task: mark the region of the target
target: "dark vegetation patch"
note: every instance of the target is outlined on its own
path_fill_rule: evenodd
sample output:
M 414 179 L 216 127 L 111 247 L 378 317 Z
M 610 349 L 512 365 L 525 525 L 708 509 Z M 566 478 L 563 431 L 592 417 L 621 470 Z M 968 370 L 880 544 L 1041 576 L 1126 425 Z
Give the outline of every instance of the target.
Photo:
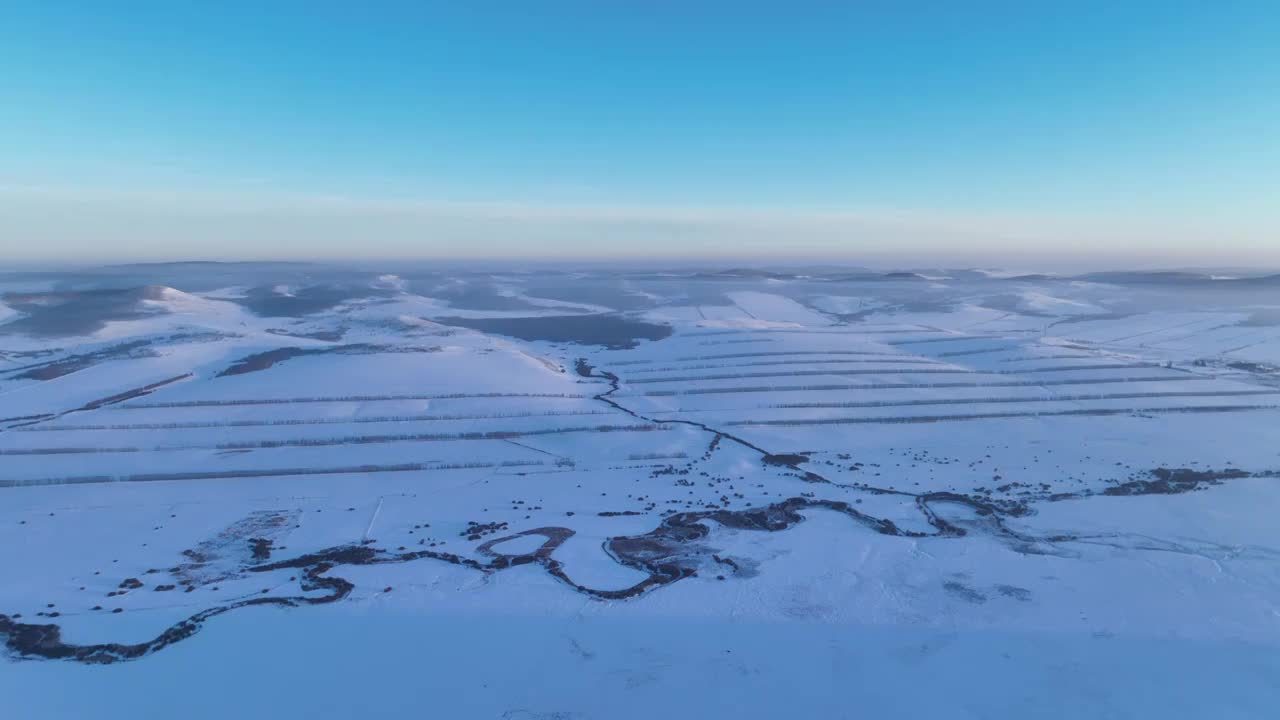
M 40 414 L 0 418 L 0 423 L 19 422 L 35 420 L 43 420 L 55 417 L 55 414 L 51 413 L 42 413 Z
M 619 311 L 632 311 L 648 309 L 657 306 L 659 302 L 646 295 L 629 290 L 622 281 L 614 278 L 595 279 L 591 278 L 574 278 L 571 282 L 547 283 L 538 283 L 527 285 L 526 294 L 533 297 L 544 298 L 566 302 L 607 307 Z
M 101 289 L 24 293 L 10 293 L 3 296 L 4 303 L 25 315 L 0 326 L 0 332 L 30 335 L 40 337 L 77 336 L 92 334 L 112 321 L 140 319 L 165 311 L 143 305 L 144 300 L 161 300 L 166 289 L 157 285 L 121 289 Z
M 998 336 L 973 336 L 963 335 L 959 336 L 948 335 L 944 336 L 940 336 L 887 341 L 886 344 L 894 346 L 947 343 L 970 341 L 997 342 L 1003 342 L 1005 339 Z
M 274 541 L 270 538 L 251 538 L 249 541 L 252 559 L 256 562 L 264 562 L 270 559 Z
M 285 330 L 272 328 L 265 331 L 271 334 L 282 336 L 330 342 L 335 342 L 340 341 L 346 332 L 346 328 L 340 328 L 332 330 L 321 330 L 310 332 L 292 332 Z
M 95 351 L 71 355 L 52 362 L 36 364 L 12 376 L 15 379 L 30 379 L 43 381 L 55 379 L 87 368 L 107 360 L 155 356 L 154 351 L 150 350 L 151 340 L 136 340 Z
M 875 336 L 905 334 L 912 334 L 916 335 L 942 332 L 928 329 L 826 329 L 819 327 L 804 327 L 792 328 L 758 328 L 694 331 L 682 333 L 683 337 L 714 337 L 721 336 L 782 334 L 787 335 L 817 335 L 835 337 L 858 336 Z M 987 336 L 963 336 L 954 338 L 968 340 L 987 339 Z
M 421 294 L 447 301 L 450 306 L 461 309 L 493 311 L 541 310 L 541 307 L 517 295 L 503 293 L 498 285 L 485 281 L 457 281 L 423 290 Z
M 628 349 L 636 347 L 640 340 L 661 340 L 673 333 L 670 326 L 635 320 L 619 314 L 539 316 L 514 318 L 478 318 L 444 317 L 435 319 L 440 323 L 527 340 L 602 346 L 611 349 Z
M 988 347 L 945 352 L 934 353 L 933 357 L 941 358 L 1004 353 L 1016 350 L 1019 346 L 1015 345 L 1006 345 L 1002 346 Z
M 507 529 L 508 525 L 506 522 L 501 522 L 479 523 L 475 521 L 469 521 L 467 526 L 459 535 L 473 541 L 479 540 L 485 537 Z
M 731 558 L 723 557 L 713 554 L 712 558 L 716 563 L 728 566 L 735 571 L 739 570 L 740 566 L 738 562 Z
M 985 603 L 987 600 L 987 596 L 979 591 L 960 582 L 956 581 L 946 581 L 943 584 L 943 589 L 953 596 L 966 602 L 977 604 Z
M 1247 372 L 1262 374 L 1273 374 L 1280 373 L 1280 368 L 1268 364 L 1239 361 L 1235 361 L 1226 363 L 1226 367 Z
M 1209 485 L 1217 485 L 1225 480 L 1251 477 L 1256 474 L 1237 469 L 1211 470 L 1196 470 L 1188 468 L 1157 468 L 1149 472 L 1154 478 L 1149 480 L 1139 479 L 1108 487 L 1101 493 L 1105 495 L 1116 496 L 1158 494 L 1179 494 L 1196 490 Z
M 264 370 L 292 358 L 315 355 L 362 355 L 400 353 L 427 353 L 440 351 L 438 347 L 416 347 L 392 346 L 362 343 L 328 347 L 311 348 L 289 347 L 279 348 L 243 357 L 221 372 L 216 377 L 232 376 Z
M 763 464 L 777 466 L 794 467 L 809 460 L 807 455 L 796 453 L 781 453 L 779 454 L 767 454 L 762 457 Z
M 126 391 L 90 402 L 72 412 L 92 410 L 145 396 L 162 387 L 191 377 L 190 372 Z
M 216 341 L 227 337 L 220 333 L 178 333 L 167 336 L 129 341 L 86 352 L 67 355 L 51 360 L 11 367 L 0 368 L 0 374 L 13 373 L 12 379 L 52 380 L 85 369 L 109 360 L 134 359 L 156 356 L 155 347 L 166 345 Z
M 8 615 L 0 614 L 0 635 L 4 640 L 6 649 L 15 657 L 68 660 L 89 664 L 109 664 L 120 661 L 137 659 L 192 636 L 211 618 L 242 607 L 265 605 L 292 607 L 330 603 L 346 597 L 355 586 L 345 579 L 326 577 L 326 573 L 343 560 L 356 561 L 361 559 L 358 548 L 341 548 L 332 551 L 305 556 L 303 564 L 294 566 L 302 569 L 301 589 L 305 592 L 325 591 L 321 596 L 306 595 L 287 597 L 255 597 L 203 610 L 169 627 L 153 640 L 133 644 L 111 643 L 80 645 L 63 642 L 59 625 L 23 623 Z M 123 609 L 116 607 L 111 613 L 120 613 Z
M 63 417 L 72 413 L 93 410 L 145 396 L 164 386 L 187 379 L 192 375 L 187 373 L 92 401 L 76 408 L 52 415 L 38 416 L 15 424 L 9 429 L 16 429 L 53 419 Z M 0 454 L 51 454 L 41 449 L 0 451 Z M 134 452 L 137 448 L 117 448 L 100 450 L 106 452 Z M 82 448 L 63 448 L 67 452 L 92 452 L 95 450 Z
M 260 317 L 302 317 L 329 310 L 344 302 L 357 299 L 387 297 L 395 293 L 388 290 L 373 288 L 368 285 L 354 284 L 321 284 L 292 289 L 287 293 L 277 292 L 276 286 L 265 286 L 252 289 L 244 297 L 232 299 Z
M 292 510 L 253 512 L 224 529 L 216 535 L 181 553 L 185 561 L 169 571 L 181 584 L 198 586 L 222 581 L 234 576 L 240 568 L 255 562 L 264 562 L 269 559 L 276 539 L 298 522 L 300 512 Z
M 997 592 L 1004 596 L 1024 602 L 1029 602 L 1032 598 L 1032 592 L 1028 589 L 1011 585 L 1002 584 L 994 586 Z

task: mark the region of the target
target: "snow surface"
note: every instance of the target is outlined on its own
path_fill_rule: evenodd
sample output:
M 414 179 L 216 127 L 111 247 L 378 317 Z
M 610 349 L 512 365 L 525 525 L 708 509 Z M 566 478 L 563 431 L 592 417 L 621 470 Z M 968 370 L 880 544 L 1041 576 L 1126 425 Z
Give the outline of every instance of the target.
M 369 272 L 368 292 L 300 317 L 260 317 L 242 302 L 255 288 L 302 296 L 313 279 L 219 278 L 203 291 L 179 278 L 147 278 L 143 309 L 80 336 L 0 334 L 0 568 L 1 698 L 19 717 L 153 716 L 558 718 L 739 717 L 1065 717 L 1266 718 L 1280 705 L 1280 538 L 1272 516 L 1280 496 L 1280 327 L 1250 321 L 1270 290 L 1221 291 L 1247 279 L 1169 289 L 958 271 L 913 278 L 775 277 L 573 274 L 563 282 L 607 284 L 656 304 L 639 314 L 612 309 L 603 293 L 571 301 L 539 298 L 530 286 L 555 280 L 532 272 L 481 278 L 528 310 L 474 310 L 423 293 L 476 279 Z M 571 312 L 669 324 L 671 335 L 632 345 L 521 340 L 447 325 L 449 318 L 536 318 Z M 79 647 L 136 643 L 147 650 L 105 665 L 44 658 L 50 647 Z M 148 644 L 197 615 L 198 632 L 168 644 Z M 57 626 L 59 638 L 31 646 L 21 628 Z M 314 579 L 339 578 L 350 585 L 340 593 Z

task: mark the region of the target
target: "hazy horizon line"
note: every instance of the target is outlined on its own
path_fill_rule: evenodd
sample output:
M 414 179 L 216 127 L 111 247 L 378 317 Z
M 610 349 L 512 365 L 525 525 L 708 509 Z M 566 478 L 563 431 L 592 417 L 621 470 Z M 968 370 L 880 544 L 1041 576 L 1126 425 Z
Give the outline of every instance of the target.
M 1157 217 L 1108 213 L 961 212 L 935 209 L 593 204 L 457 201 L 266 191 L 194 191 L 18 186 L 0 183 L 0 236 L 10 250 L 5 264 L 62 264 L 68 257 L 79 263 L 186 261 L 587 262 L 781 262 L 974 267 L 988 266 L 1110 268 L 1280 266 L 1280 239 L 1271 224 L 1193 215 Z

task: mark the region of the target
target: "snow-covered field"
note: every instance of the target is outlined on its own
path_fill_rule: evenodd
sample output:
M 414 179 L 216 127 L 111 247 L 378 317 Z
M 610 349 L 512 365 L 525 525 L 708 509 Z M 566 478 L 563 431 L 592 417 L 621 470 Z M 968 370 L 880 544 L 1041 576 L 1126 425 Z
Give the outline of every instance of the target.
M 177 264 L 49 276 L 0 275 L 0 643 L 0 697 L 16 718 L 88 717 L 119 706 L 140 717 L 419 716 L 460 718 L 799 717 L 1273 717 L 1280 699 L 1280 405 L 1280 277 L 1011 276 L 987 272 L 461 272 Z

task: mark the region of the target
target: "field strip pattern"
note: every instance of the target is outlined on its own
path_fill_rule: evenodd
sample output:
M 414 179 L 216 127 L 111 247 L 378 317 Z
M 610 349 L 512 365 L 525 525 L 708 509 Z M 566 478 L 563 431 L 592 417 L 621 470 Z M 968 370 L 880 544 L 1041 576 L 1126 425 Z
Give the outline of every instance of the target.
M 926 389 L 1004 387 L 1026 387 L 1068 385 L 1113 384 L 1150 382 L 1201 381 L 1206 378 L 1188 374 L 1184 375 L 1141 376 L 1121 378 L 1022 380 L 975 382 L 904 383 L 865 383 L 782 386 L 754 386 L 647 391 L 634 396 L 654 397 L 684 395 L 821 391 L 874 390 L 881 389 Z
M 746 367 L 800 365 L 870 364 L 884 363 L 903 364 L 942 365 L 946 364 L 934 359 L 904 356 L 893 359 L 842 359 L 820 360 L 781 360 L 713 365 L 689 365 L 649 368 L 631 371 L 630 375 L 648 373 Z
M 682 333 L 682 337 L 708 337 L 753 334 L 780 334 L 850 336 L 866 336 L 883 335 L 940 333 L 944 331 L 922 328 L 900 328 L 853 330 L 834 328 L 816 328 L 796 327 L 794 328 L 753 328 L 710 331 L 698 331 Z
M 211 407 L 261 405 L 279 405 L 321 403 L 384 402 L 471 399 L 585 399 L 589 396 L 584 394 L 490 393 L 468 394 L 413 394 L 329 396 L 284 398 L 251 398 L 140 403 L 133 403 L 118 405 L 112 408 L 121 410 L 195 407 Z
M 668 421 L 697 417 L 711 426 L 752 428 L 975 421 L 1030 417 L 1149 416 L 1180 413 L 1243 412 L 1274 409 L 1279 390 L 1218 378 L 1214 374 L 1114 352 L 1042 344 L 1027 331 L 1015 330 L 999 334 L 972 334 L 925 327 L 908 330 L 898 327 L 883 338 L 850 339 L 846 343 L 867 343 L 867 349 L 817 349 L 828 340 L 798 339 L 794 350 L 683 356 L 667 363 L 629 363 L 620 369 L 618 400 L 642 403 L 648 416 Z M 838 353 L 857 354 L 872 352 L 874 357 L 839 358 Z M 678 409 L 663 398 L 689 398 Z M 891 348 L 887 357 L 879 348 Z
M 1225 390 L 1221 391 L 1156 392 L 1136 393 L 1090 394 L 1057 395 L 995 398 L 947 398 L 889 401 L 867 401 L 784 403 L 757 406 L 761 409 L 842 409 L 912 407 L 944 405 L 965 405 L 1019 403 L 1081 402 L 1088 401 L 1155 398 L 1238 397 L 1269 396 L 1280 395 L 1280 390 L 1246 390 L 1236 391 Z M 649 411 L 653 415 L 688 413 L 725 412 L 725 408 L 698 408 L 694 409 L 661 410 Z
M 796 350 L 792 351 L 765 351 L 719 354 L 690 355 L 680 356 L 668 359 L 642 359 L 614 362 L 609 365 L 618 367 L 640 365 L 670 361 L 681 362 L 766 357 L 788 357 L 821 355 L 826 356 L 849 356 L 903 358 L 910 358 L 914 356 L 901 352 L 879 351 L 819 350 Z
M 571 417 L 613 415 L 617 414 L 604 410 L 552 411 L 539 412 L 476 414 L 450 414 L 324 418 L 308 418 L 265 420 L 229 420 L 223 421 L 111 424 L 44 425 L 18 428 L 14 432 L 98 431 L 109 430 L 159 430 L 252 427 L 270 427 L 304 425 L 329 425 L 424 422 L 552 417 Z
M 476 462 L 472 463 L 405 463 L 389 465 L 359 465 L 332 467 L 318 467 L 267 468 L 246 470 L 176 472 L 115 475 L 99 475 L 57 478 L 0 479 L 0 487 L 16 487 L 89 484 L 101 483 L 210 480 L 345 474 L 439 471 L 544 466 L 543 461 L 506 461 L 499 463 Z
M 728 374 L 684 376 L 650 377 L 626 380 L 628 385 L 668 382 L 684 382 L 754 378 L 806 376 L 891 375 L 918 374 L 974 374 L 1019 375 L 1037 373 L 1053 373 L 1097 370 L 1144 369 L 1159 367 L 1156 363 L 1112 363 L 1074 366 L 1054 366 L 1016 370 L 979 371 L 967 368 L 951 366 L 924 368 L 887 368 L 836 370 L 825 369 L 764 372 L 744 372 Z
M 1003 412 L 939 415 L 884 417 L 848 417 L 778 420 L 753 420 L 731 421 L 725 425 L 739 427 L 844 425 L 863 424 L 911 424 L 1019 418 L 1035 418 L 1061 416 L 1097 416 L 1233 412 L 1257 410 L 1272 410 L 1280 408 L 1278 404 L 1252 404 L 1248 405 L 1220 405 L 1164 407 L 1135 409 L 1084 408 L 1021 413 L 1015 412 Z
M 752 372 L 712 375 L 690 376 L 674 376 L 636 379 L 625 381 L 628 385 L 670 382 L 679 382 L 774 377 L 811 376 L 879 375 L 924 374 L 973 374 L 974 371 L 966 368 L 948 367 L 939 368 L 886 368 L 843 370 L 797 370 L 778 372 Z
M 509 439 L 522 437 L 590 433 L 635 432 L 661 432 L 669 429 L 657 424 L 638 425 L 609 425 L 557 428 L 542 430 L 494 430 L 460 433 L 416 433 L 348 436 L 333 438 L 301 438 L 208 444 L 190 444 L 171 446 L 102 448 L 51 447 L 0 450 L 0 456 L 150 452 L 161 452 L 191 450 L 247 450 L 292 447 L 310 447 L 379 444 L 410 442 L 447 442 Z

